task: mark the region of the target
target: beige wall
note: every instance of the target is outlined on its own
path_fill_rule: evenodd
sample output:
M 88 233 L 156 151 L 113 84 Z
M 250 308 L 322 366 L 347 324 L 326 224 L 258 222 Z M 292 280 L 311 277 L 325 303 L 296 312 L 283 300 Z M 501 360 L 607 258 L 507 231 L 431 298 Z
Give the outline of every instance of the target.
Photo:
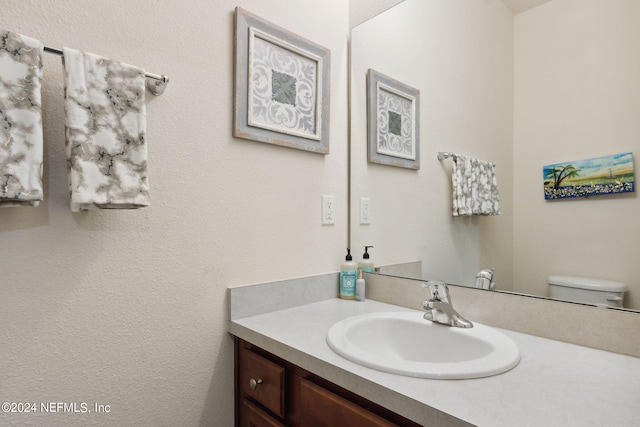
M 542 165 L 634 151 L 637 160 L 640 137 L 640 51 L 637 44 L 640 39 L 640 2 L 633 0 L 555 0 L 540 7 L 515 17 L 514 210 L 514 277 L 518 278 L 518 291 L 546 295 L 548 275 L 579 275 L 619 281 L 628 284 L 630 289 L 624 306 L 640 309 L 640 264 L 638 257 L 640 199 L 638 193 L 549 202 L 544 200 L 542 188 Z
M 404 0 L 349 0 L 350 26 L 352 28 L 381 13 Z
M 365 245 L 373 245 L 373 259 L 378 264 L 392 264 L 422 259 L 424 277 L 442 279 L 452 283 L 472 284 L 479 268 L 497 267 L 496 279 L 503 288 L 509 289 L 512 282 L 512 179 L 513 14 L 498 0 L 470 2 L 463 0 L 406 0 L 397 6 L 352 30 L 351 111 L 352 248 L 359 260 Z M 369 67 L 420 90 L 420 129 L 421 169 L 417 171 L 367 163 L 366 73 Z M 503 214 L 495 217 L 453 218 L 451 203 L 451 160 L 437 161 L 437 151 L 454 151 L 495 162 Z M 370 225 L 359 225 L 359 200 L 362 196 L 371 198 L 372 220 Z
M 56 1 L 2 0 L 0 26 L 42 40 L 47 46 L 78 48 L 144 67 L 148 72 L 169 74 L 171 80 L 164 96 L 147 98 L 151 207 L 137 211 L 70 213 L 65 163 L 61 65 L 59 56 L 45 55 L 44 84 L 45 179 L 46 201 L 38 208 L 0 209 L 0 395 L 4 401 L 101 403 L 111 405 L 110 415 L 49 414 L 35 415 L 0 414 L 0 424 L 152 426 L 231 426 L 233 422 L 233 376 L 232 341 L 227 332 L 227 287 L 338 271 L 347 241 L 347 73 L 348 3 L 341 0 L 233 0 Z M 233 12 L 237 5 L 331 49 L 331 153 L 326 156 L 232 138 Z M 336 196 L 338 214 L 335 226 L 321 226 L 321 197 L 324 193 Z

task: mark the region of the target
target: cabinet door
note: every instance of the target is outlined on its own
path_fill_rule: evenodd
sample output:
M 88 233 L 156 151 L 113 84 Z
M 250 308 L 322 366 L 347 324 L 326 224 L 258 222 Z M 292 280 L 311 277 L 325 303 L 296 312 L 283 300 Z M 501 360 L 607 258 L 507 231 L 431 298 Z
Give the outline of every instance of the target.
M 325 427 L 346 426 L 369 427 L 397 427 L 397 425 L 390 422 L 343 398 L 305 379 L 302 379 L 301 390 L 302 418 L 304 427 Z
M 241 427 L 286 427 L 276 420 L 271 417 L 263 411 L 258 408 L 245 399 L 243 402 L 243 413 L 241 417 L 243 421 Z

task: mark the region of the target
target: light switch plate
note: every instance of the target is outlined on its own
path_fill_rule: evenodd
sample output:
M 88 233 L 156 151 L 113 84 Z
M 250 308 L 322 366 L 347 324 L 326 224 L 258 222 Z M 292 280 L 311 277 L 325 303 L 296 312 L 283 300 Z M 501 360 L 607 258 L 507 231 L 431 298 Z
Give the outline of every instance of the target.
M 361 197 L 360 200 L 360 224 L 366 225 L 371 223 L 371 202 L 370 198 Z

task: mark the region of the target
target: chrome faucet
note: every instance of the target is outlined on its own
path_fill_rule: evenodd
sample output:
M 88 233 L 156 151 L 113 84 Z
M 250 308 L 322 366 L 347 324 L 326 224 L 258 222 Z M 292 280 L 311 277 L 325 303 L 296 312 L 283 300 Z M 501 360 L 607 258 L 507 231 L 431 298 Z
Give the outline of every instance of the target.
M 488 269 L 483 269 L 478 272 L 476 276 L 475 284 L 475 288 L 492 290 L 495 289 L 496 284 L 493 281 L 495 270 L 494 268 L 486 268 Z
M 429 281 L 422 285 L 429 288 L 431 294 L 429 299 L 423 301 L 423 307 L 426 311 L 423 318 L 441 324 L 455 327 L 468 328 L 473 327 L 473 323 L 465 319 L 453 308 L 447 285 L 443 282 L 439 281 Z

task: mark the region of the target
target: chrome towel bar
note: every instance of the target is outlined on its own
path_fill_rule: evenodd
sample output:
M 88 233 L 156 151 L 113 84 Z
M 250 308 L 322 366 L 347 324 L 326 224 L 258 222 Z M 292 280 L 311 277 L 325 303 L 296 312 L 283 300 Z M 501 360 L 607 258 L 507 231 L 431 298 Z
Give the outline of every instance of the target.
M 145 72 L 146 82 L 146 86 L 149 91 L 154 95 L 158 96 L 162 94 L 166 88 L 169 81 L 169 77 L 165 75 L 159 75 Z M 58 49 L 52 48 L 44 45 L 44 50 L 45 52 L 61 56 L 63 55 L 63 51 Z M 153 82 L 148 79 L 154 80 Z

